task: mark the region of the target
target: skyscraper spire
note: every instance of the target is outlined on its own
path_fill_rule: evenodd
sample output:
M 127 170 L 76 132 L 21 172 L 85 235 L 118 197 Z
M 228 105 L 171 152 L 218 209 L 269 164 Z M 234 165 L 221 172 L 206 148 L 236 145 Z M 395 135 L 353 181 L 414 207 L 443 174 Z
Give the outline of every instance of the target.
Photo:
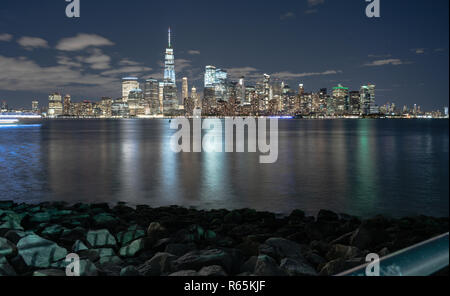
M 168 48 L 171 48 L 171 29 L 169 26 L 168 33 Z

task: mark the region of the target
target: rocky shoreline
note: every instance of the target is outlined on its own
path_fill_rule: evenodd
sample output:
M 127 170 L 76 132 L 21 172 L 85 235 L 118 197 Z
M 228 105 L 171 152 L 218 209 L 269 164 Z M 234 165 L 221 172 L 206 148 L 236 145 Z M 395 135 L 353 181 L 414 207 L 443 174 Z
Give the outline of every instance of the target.
M 321 210 L 316 217 L 308 217 L 300 210 L 296 210 L 286 217 L 278 217 L 272 213 L 245 209 L 232 211 L 224 210 L 207 211 L 175 207 L 151 208 L 147 206 L 130 207 L 122 203 L 112 207 L 106 204 L 86 204 L 44 203 L 36 205 L 18 204 L 11 201 L 0 201 L 0 276 L 65 276 L 66 256 L 72 252 L 80 257 L 80 271 L 82 276 L 302 276 L 333 275 L 364 263 L 367 253 L 378 253 L 380 257 L 449 231 L 448 218 L 437 218 L 421 216 L 396 219 L 380 216 L 364 220 L 352 216 Z

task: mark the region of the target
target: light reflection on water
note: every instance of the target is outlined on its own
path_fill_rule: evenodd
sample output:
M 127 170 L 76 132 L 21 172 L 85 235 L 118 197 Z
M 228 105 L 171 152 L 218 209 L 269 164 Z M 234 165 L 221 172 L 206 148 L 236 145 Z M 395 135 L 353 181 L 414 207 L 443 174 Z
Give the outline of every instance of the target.
M 65 200 L 69 202 L 112 202 L 124 201 L 133 204 L 196 206 L 202 208 L 250 208 L 288 213 L 297 207 L 312 214 L 323 208 L 363 216 L 381 213 L 398 216 L 414 214 L 448 216 L 448 121 L 402 120 L 280 120 L 279 125 L 279 156 L 276 164 L 259 164 L 259 153 L 173 153 L 170 148 L 171 131 L 167 120 L 90 120 L 86 121 L 47 121 L 43 125 L 25 128 L 1 128 L 0 133 L 0 199 L 11 199 L 21 202 L 38 202 L 46 200 Z

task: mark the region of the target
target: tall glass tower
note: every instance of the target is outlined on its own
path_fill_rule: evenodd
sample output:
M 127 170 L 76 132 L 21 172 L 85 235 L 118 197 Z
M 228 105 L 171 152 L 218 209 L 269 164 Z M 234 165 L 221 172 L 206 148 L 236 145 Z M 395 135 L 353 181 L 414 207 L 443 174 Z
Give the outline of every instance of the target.
M 166 48 L 165 57 L 164 79 L 165 84 L 168 86 L 176 86 L 175 65 L 174 57 L 174 53 L 171 42 L 171 30 L 169 27 L 168 34 L 168 48 Z

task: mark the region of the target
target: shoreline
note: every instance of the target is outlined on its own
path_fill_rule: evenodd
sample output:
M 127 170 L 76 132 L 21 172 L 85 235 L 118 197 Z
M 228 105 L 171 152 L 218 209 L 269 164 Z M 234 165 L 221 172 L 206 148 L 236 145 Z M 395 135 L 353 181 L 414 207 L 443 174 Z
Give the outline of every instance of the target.
M 448 231 L 448 217 L 439 218 L 422 216 L 398 218 L 389 218 L 381 215 L 366 219 L 322 210 L 315 216 L 306 216 L 302 210 L 294 210 L 288 216 L 248 209 L 234 210 L 200 210 L 175 206 L 155 208 L 143 205 L 131 207 L 119 202 L 117 205 L 80 203 L 72 205 L 61 202 L 46 202 L 38 204 L 17 204 L 11 201 L 0 201 L 0 275 L 15 276 L 65 276 L 66 255 L 75 252 L 80 258 L 80 271 L 82 276 L 251 276 L 304 276 L 333 275 L 365 263 L 365 256 L 370 253 L 377 253 L 382 257 Z

